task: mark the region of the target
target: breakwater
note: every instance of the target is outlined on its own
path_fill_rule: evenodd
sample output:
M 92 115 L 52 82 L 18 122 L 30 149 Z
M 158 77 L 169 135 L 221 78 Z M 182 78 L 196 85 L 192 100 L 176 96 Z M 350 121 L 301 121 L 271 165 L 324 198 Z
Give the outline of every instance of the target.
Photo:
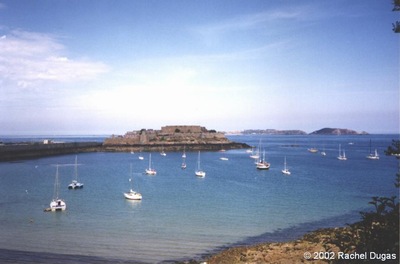
M 71 143 L 54 143 L 50 144 L 36 143 L 17 143 L 1 145 L 0 148 L 0 161 L 5 161 L 20 160 L 37 158 L 47 156 L 61 155 L 75 153 L 92 152 L 101 151 L 103 144 L 98 142 L 75 142 Z
M 48 156 L 62 155 L 75 153 L 96 152 L 141 152 L 157 152 L 163 150 L 168 152 L 175 151 L 194 151 L 201 150 L 212 151 L 235 149 L 249 148 L 248 144 L 233 142 L 198 143 L 188 144 L 175 143 L 171 144 L 106 144 L 99 142 L 74 142 L 72 143 L 53 143 L 49 144 L 37 143 L 17 143 L 1 145 L 0 148 L 0 161 L 11 161 L 38 158 Z

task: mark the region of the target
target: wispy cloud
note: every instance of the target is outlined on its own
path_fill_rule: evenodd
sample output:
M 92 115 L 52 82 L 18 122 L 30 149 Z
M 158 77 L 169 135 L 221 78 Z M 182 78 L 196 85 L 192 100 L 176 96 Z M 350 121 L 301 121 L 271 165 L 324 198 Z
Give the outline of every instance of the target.
M 54 82 L 67 82 L 93 78 L 109 70 L 107 66 L 103 63 L 80 58 L 69 58 L 65 55 L 67 52 L 65 46 L 59 42 L 57 38 L 48 34 L 18 30 L 13 30 L 7 34 L 0 36 L 0 83 L 10 82 L 18 87 L 28 87 L 35 86 L 43 82 L 53 81 Z
M 202 38 L 207 44 L 214 43 L 228 34 L 242 31 L 257 30 L 255 29 L 265 28 L 274 23 L 278 22 L 289 21 L 294 23 L 303 20 L 309 20 L 311 11 L 309 7 L 294 7 L 283 10 L 271 10 L 255 13 L 243 15 L 239 15 L 235 17 L 209 24 L 199 26 L 193 29 L 193 32 Z

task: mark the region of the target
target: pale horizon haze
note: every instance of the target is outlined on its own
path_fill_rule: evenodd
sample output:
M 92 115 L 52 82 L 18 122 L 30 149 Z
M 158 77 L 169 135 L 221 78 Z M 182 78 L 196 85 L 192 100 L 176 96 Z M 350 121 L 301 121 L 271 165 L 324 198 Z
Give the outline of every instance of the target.
M 0 135 L 43 135 L 123 134 L 128 131 L 144 128 L 158 129 L 166 125 L 198 125 L 221 131 L 253 129 L 297 129 L 309 132 L 326 127 L 345 128 L 372 133 L 399 133 L 399 34 L 392 32 L 392 24 L 399 20 L 400 12 L 393 12 L 392 0 L 317 1 L 313 0 L 298 1 L 214 0 L 195 1 L 173 0 L 158 1 L 64 0 L 0 0 Z

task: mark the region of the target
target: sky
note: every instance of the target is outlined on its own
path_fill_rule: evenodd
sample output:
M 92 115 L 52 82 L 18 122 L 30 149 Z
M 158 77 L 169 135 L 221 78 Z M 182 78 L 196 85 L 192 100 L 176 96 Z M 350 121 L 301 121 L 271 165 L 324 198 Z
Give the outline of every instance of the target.
M 259 1 L 255 0 L 119 0 L 0 0 L 0 135 L 76 135 L 123 134 L 128 131 L 146 128 L 157 129 L 166 125 L 199 125 L 220 131 L 229 131 L 249 129 L 298 129 L 310 132 L 326 127 L 346 128 L 373 133 L 399 133 L 399 35 L 392 32 L 392 23 L 400 19 L 400 12 L 393 12 L 392 0 L 306 0 L 302 1 L 292 0 Z

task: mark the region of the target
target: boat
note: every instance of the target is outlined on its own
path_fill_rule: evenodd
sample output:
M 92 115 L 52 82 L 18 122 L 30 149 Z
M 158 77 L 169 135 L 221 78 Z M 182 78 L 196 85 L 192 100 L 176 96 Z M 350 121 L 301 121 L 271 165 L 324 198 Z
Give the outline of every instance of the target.
M 144 158 L 141 152 L 141 150 L 138 157 L 139 160 L 144 160 Z
M 182 169 L 186 169 L 187 166 L 185 162 L 182 162 L 181 167 Z
M 321 151 L 321 155 L 324 156 L 326 156 L 327 155 L 325 151 L 325 145 L 323 148 L 323 151 Z
M 147 175 L 156 175 L 156 170 L 152 168 L 151 167 L 151 152 L 149 155 L 149 168 L 145 170 L 145 171 Z
M 265 161 L 265 149 L 263 152 L 263 158 L 261 159 L 257 162 L 256 163 L 256 168 L 259 170 L 268 170 L 270 167 L 270 163 L 269 163 Z
M 186 158 L 185 147 L 184 145 L 183 155 L 182 153 L 182 158 Z
M 202 169 L 201 171 L 200 162 L 200 150 L 198 153 L 197 169 L 195 172 L 195 175 L 198 177 L 204 178 L 206 174 L 206 171 L 205 173 Z
M 365 157 L 372 160 L 378 160 L 379 158 L 379 156 L 378 153 L 376 148 L 374 153 L 371 152 L 371 139 L 370 141 L 370 152 L 368 156 Z
M 183 152 L 182 159 L 181 169 L 186 169 L 187 166 L 185 160 L 186 160 L 186 156 L 185 152 Z
M 287 167 L 286 159 L 286 155 L 285 157 L 284 160 L 284 169 L 282 171 L 283 174 L 290 175 L 291 173 Z
M 341 144 L 339 144 L 339 154 L 337 158 L 340 160 L 347 160 L 347 158 L 345 154 L 345 153 L 344 149 L 342 152 L 341 149 Z
M 309 148 L 308 151 L 311 153 L 317 153 L 318 151 L 318 149 L 314 147 L 313 148 Z
M 78 181 L 78 171 L 77 166 L 78 168 L 77 160 L 77 156 L 75 157 L 74 172 L 74 180 L 73 178 L 72 183 L 68 185 L 68 189 L 79 189 L 83 188 L 84 184 L 79 182 Z
M 220 160 L 226 161 L 230 160 L 226 157 L 220 157 Z
M 133 185 L 132 168 L 132 163 L 130 166 L 130 176 L 129 181 L 131 185 L 130 191 L 128 192 L 124 192 L 124 197 L 129 200 L 142 200 L 142 195 L 140 193 L 133 191 Z
M 250 155 L 250 158 L 255 159 L 256 159 L 256 160 L 260 158 L 261 143 L 261 139 L 260 139 L 258 147 L 256 153 L 254 153 L 254 148 L 252 148 L 253 152 L 252 150 L 252 155 Z
M 52 201 L 50 203 L 50 211 L 54 212 L 57 211 L 62 211 L 66 210 L 66 205 L 65 201 L 59 198 L 59 185 L 60 187 L 59 180 L 59 173 L 58 171 L 59 165 L 56 165 L 56 172 L 54 188 L 54 197 Z
M 164 148 L 162 145 L 162 151 L 160 153 L 161 156 L 166 156 L 167 155 L 164 150 Z
M 370 153 L 367 157 L 368 159 L 375 160 L 379 160 L 379 156 L 377 152 L 377 150 L 376 148 L 374 154 Z

